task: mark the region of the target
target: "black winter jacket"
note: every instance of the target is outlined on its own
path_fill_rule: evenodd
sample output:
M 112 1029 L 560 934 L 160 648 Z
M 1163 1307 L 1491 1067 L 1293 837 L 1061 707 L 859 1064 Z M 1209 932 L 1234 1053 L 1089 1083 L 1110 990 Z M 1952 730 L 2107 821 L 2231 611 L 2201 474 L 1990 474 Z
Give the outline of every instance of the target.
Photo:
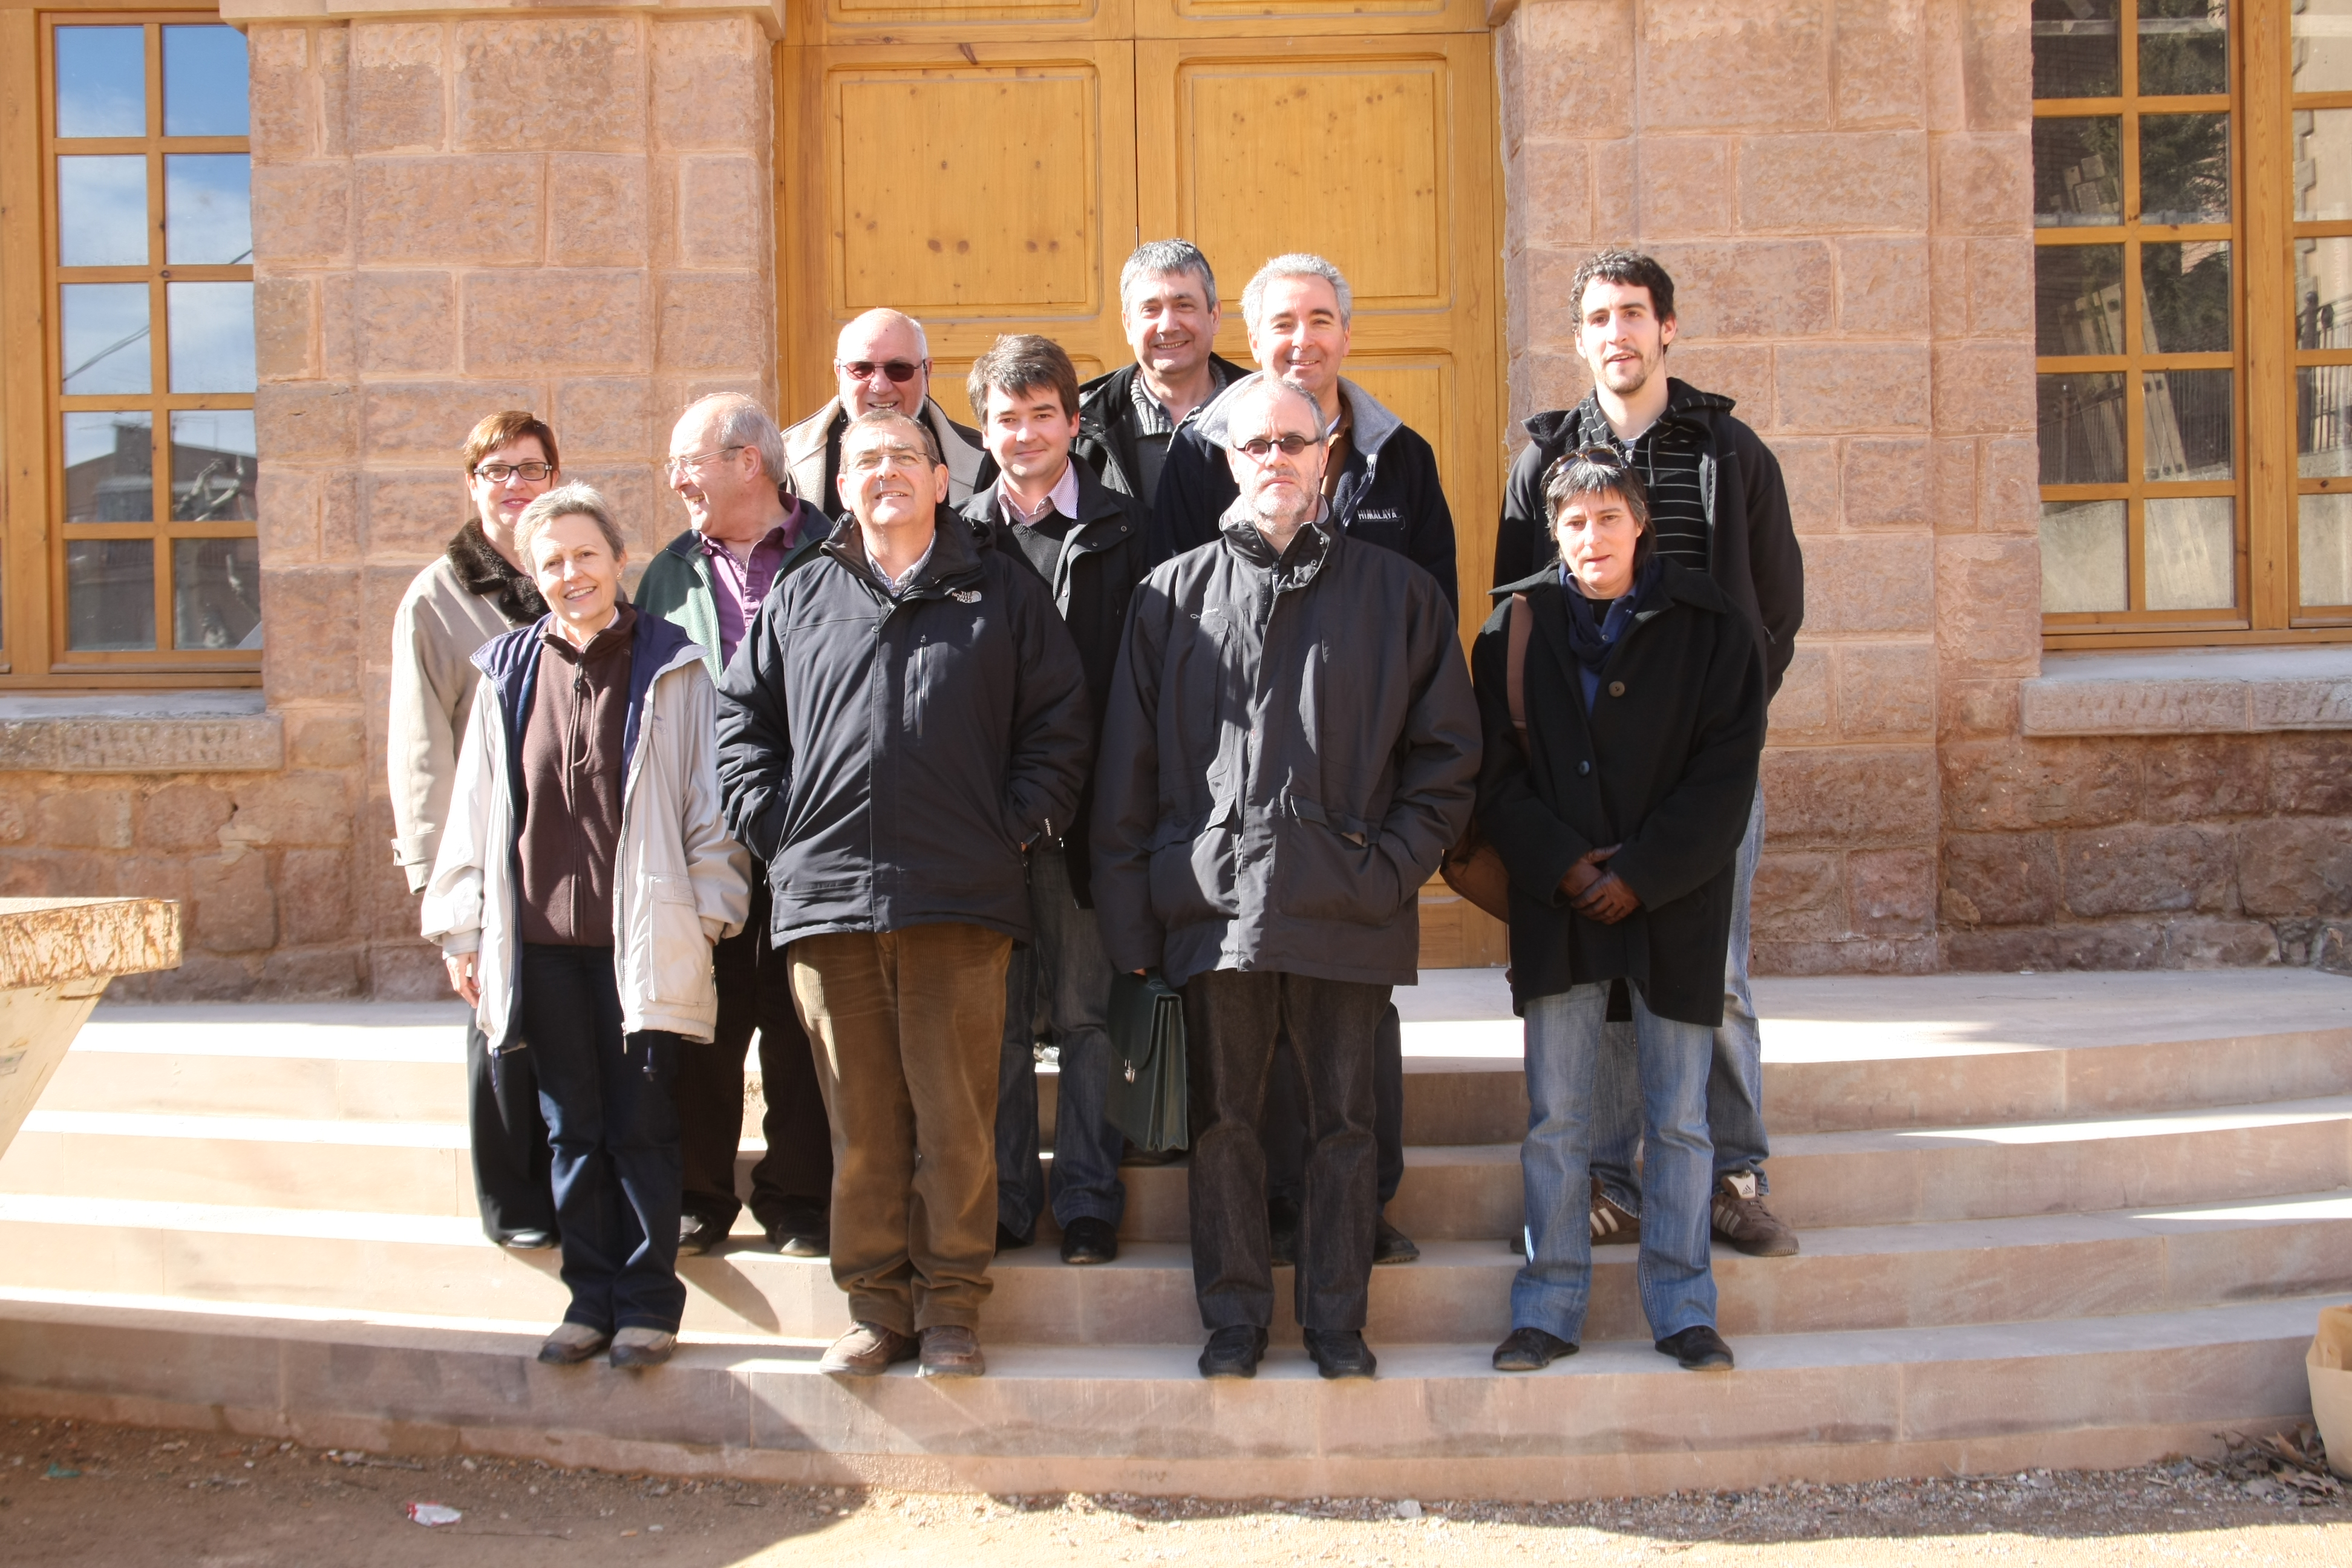
M 1046 585 L 1073 639 L 1083 669 L 1097 746 L 1132 594 L 1145 574 L 1146 515 L 1140 503 L 1105 486 L 1081 461 L 1073 465 L 1078 482 L 1077 519 L 1064 552 L 1056 582 Z M 988 546 L 1034 574 L 1035 569 L 1013 536 L 1013 521 L 1003 513 L 1000 487 L 993 484 L 966 503 L 961 515 Z M 1063 836 L 1074 893 L 1080 907 L 1092 907 L 1089 823 L 1092 789 L 1091 779 Z
M 730 832 L 769 867 L 774 943 L 831 931 L 888 931 L 923 923 L 974 922 L 1026 941 L 1030 930 L 1023 846 L 1044 831 L 1066 828 L 1085 781 L 1092 728 L 1078 655 L 1037 575 L 996 551 L 979 548 L 967 527 L 943 526 L 917 582 L 896 602 L 872 578 L 855 521 L 840 525 L 818 559 L 775 584 L 719 688 L 719 773 Z
M 1762 665 L 1751 635 L 1724 594 L 1706 575 L 1666 561 L 1654 607 L 1639 611 L 1603 664 L 1598 698 L 1588 711 L 1570 645 L 1565 589 L 1554 566 L 1495 593 L 1506 601 L 1481 630 L 1472 655 L 1486 746 L 1479 790 L 1479 819 L 1510 870 L 1511 980 L 1516 1007 L 1576 985 L 1628 977 L 1658 1016 L 1708 1026 L 1720 1026 L 1736 854 L 1748 823 L 1767 724 Z M 1591 847 L 1622 844 L 1608 864 L 1638 895 L 1642 907 L 1613 927 L 1588 920 L 1567 906 L 1559 881 Z M 1534 620 L 1525 668 L 1526 754 L 1514 739 L 1507 689 L 1508 598 L 1512 591 L 1526 591 Z
M 1683 426 L 1700 436 L 1701 483 L 1710 511 L 1709 575 L 1750 624 L 1764 657 L 1768 698 L 1777 693 L 1790 662 L 1804 608 L 1803 564 L 1779 461 L 1753 430 L 1731 414 L 1735 400 L 1670 379 L 1666 420 Z M 1531 440 L 1511 466 L 1496 536 L 1494 582 L 1498 585 L 1517 581 L 1557 559 L 1542 497 L 1543 474 L 1563 452 L 1607 438 L 1607 425 L 1593 395 L 1573 409 L 1541 412 L 1524 421 Z
M 1139 453 L 1129 423 L 1132 384 L 1139 373 L 1138 365 L 1131 363 L 1085 383 L 1080 389 L 1079 430 L 1072 449 L 1110 489 L 1138 499 L 1148 519 L 1152 498 L 1140 494 Z M 1213 353 L 1211 359 L 1227 384 L 1248 373 L 1246 369 Z
M 1158 566 L 1137 591 L 1104 733 L 1093 821 L 1096 910 L 1110 960 L 1122 971 L 1158 966 L 1174 985 L 1210 970 L 1271 971 L 1380 984 L 1412 984 L 1417 970 L 1419 890 L 1469 818 L 1479 753 L 1476 716 L 1451 610 L 1430 576 L 1391 551 L 1365 548 L 1320 521 L 1302 529 L 1280 560 L 1246 516 L 1234 516 L 1215 543 Z
M 1328 507 L 1346 537 L 1396 552 L 1419 564 L 1437 580 L 1450 606 L 1459 605 L 1454 529 L 1430 444 L 1362 389 L 1343 380 L 1340 386 L 1354 420 L 1348 452 Z M 1239 494 L 1223 447 L 1227 390 L 1172 438 L 1152 510 L 1155 563 L 1216 539 L 1223 515 Z

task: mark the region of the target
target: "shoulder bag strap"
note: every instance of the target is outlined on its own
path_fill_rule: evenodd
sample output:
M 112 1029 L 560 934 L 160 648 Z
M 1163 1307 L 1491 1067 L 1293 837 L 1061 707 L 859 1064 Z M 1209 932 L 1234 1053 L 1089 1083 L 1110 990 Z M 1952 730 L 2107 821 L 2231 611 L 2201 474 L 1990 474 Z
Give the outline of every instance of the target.
M 1531 612 L 1527 593 L 1520 593 L 1511 595 L 1507 637 L 1507 694 L 1508 710 L 1523 752 L 1526 748 L 1528 729 L 1525 681 L 1527 658 L 1531 634 Z

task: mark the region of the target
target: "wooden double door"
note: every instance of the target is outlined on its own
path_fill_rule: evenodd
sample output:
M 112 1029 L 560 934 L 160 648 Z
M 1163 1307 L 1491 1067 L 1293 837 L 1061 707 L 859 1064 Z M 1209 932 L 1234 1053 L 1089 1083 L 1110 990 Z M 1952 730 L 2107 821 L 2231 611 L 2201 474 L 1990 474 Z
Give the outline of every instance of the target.
M 1480 0 L 1007 0 L 983 6 L 915 0 L 797 0 L 787 43 L 777 50 L 782 379 L 787 410 L 807 409 L 831 394 L 834 342 L 843 322 L 878 305 L 901 309 L 924 322 L 935 364 L 933 394 L 955 417 L 970 416 L 961 384 L 972 359 L 1004 331 L 1038 331 L 1063 343 L 1086 378 L 1129 361 L 1118 308 L 1120 266 L 1141 239 L 1183 237 L 1208 254 L 1227 301 L 1219 351 L 1246 363 L 1240 288 L 1266 258 L 1315 250 L 1341 267 L 1354 289 L 1353 343 L 1346 371 L 1433 443 L 1456 522 L 1465 637 L 1483 617 L 1504 468 L 1497 154 L 1490 40 Z M 1500 962 L 1496 930 L 1442 900 L 1425 910 L 1424 960 L 1432 964 Z

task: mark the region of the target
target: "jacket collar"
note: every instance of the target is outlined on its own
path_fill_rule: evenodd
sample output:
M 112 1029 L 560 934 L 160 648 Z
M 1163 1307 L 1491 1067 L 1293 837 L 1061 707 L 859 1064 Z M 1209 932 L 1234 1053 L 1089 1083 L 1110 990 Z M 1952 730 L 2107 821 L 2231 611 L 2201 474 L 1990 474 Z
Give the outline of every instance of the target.
M 1288 548 L 1278 556 L 1258 528 L 1242 499 L 1237 499 L 1219 519 L 1219 533 L 1228 551 L 1253 566 L 1275 574 L 1277 593 L 1306 587 L 1341 545 L 1328 500 L 1319 504 L 1317 514 L 1298 530 Z
M 1076 547 L 1082 549 L 1105 548 L 1128 528 L 1127 514 L 1121 499 L 1098 479 L 1074 453 L 1071 463 L 1078 491 Z M 961 514 L 972 527 L 976 535 L 987 536 L 999 527 L 1013 527 L 1015 521 L 1004 513 L 997 483 L 975 492 L 961 510 Z M 1106 530 L 1097 526 L 1108 522 L 1120 524 L 1118 529 Z
M 1596 394 L 1588 393 L 1587 397 L 1571 409 L 1542 411 L 1528 417 L 1522 425 L 1531 438 L 1540 445 L 1567 445 L 1575 439 L 1580 429 L 1589 429 L 1601 420 Z M 1724 395 L 1700 390 L 1670 376 L 1667 409 L 1662 419 L 1702 421 L 1716 414 L 1729 414 L 1736 406 L 1736 400 Z
M 524 625 L 548 613 L 545 603 L 530 577 L 506 560 L 487 540 L 478 519 L 469 519 L 449 541 L 444 552 L 461 584 L 470 595 L 488 598 L 510 625 Z
M 1080 388 L 1080 420 L 1103 425 L 1130 399 L 1132 384 L 1139 374 L 1139 366 L 1131 363 L 1084 383 Z M 1222 388 L 1249 374 L 1249 369 L 1213 353 L 1209 357 Z
M 1339 388 L 1354 422 L 1349 441 L 1353 451 L 1362 454 L 1368 461 L 1375 458 L 1387 440 L 1404 426 L 1400 418 L 1358 384 L 1342 376 Z M 1221 448 L 1224 446 L 1231 397 L 1241 386 L 1239 380 L 1221 393 L 1195 416 L 1192 426 L 1206 440 Z
M 952 479 L 969 492 L 979 489 L 978 482 L 985 458 L 975 440 L 932 399 L 927 396 L 920 415 L 939 444 Z M 811 416 L 792 426 L 785 434 L 787 471 L 796 473 L 812 459 L 821 460 L 827 445 L 847 423 L 846 410 L 836 395 Z
M 981 575 L 980 547 L 970 528 L 952 527 L 950 520 L 959 514 L 942 505 L 935 519 L 935 537 L 929 558 L 899 599 L 934 598 Z M 844 518 L 822 549 L 877 596 L 884 596 L 862 542 L 862 535 L 854 518 Z

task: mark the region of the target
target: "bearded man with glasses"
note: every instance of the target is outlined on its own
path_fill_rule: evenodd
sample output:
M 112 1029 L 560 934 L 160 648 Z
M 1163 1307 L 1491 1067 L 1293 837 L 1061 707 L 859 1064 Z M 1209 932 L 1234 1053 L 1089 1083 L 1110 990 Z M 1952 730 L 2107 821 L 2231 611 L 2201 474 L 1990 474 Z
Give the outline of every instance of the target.
M 812 415 L 787 429 L 783 436 L 787 475 L 794 494 L 837 521 L 847 514 L 841 499 L 841 440 L 851 421 L 875 410 L 898 412 L 920 422 L 938 444 L 949 476 L 948 505 L 959 507 L 994 481 L 998 470 L 984 450 L 978 430 L 952 420 L 929 395 L 930 357 L 921 323 L 896 310 L 877 309 L 862 313 L 841 330 L 834 366 L 837 380 L 837 395 Z

